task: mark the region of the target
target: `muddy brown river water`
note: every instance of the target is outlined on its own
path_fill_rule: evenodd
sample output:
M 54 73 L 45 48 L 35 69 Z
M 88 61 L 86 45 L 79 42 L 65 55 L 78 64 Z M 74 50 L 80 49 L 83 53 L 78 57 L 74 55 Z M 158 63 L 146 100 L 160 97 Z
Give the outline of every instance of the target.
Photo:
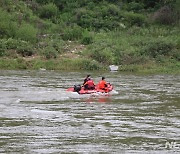
M 75 72 L 35 71 L 1 71 L 0 72 L 0 153 L 93 153 L 151 153 L 156 154 L 173 153 L 180 153 L 180 75 L 145 75 L 125 74 L 113 72 Z M 76 93 L 66 92 L 67 88 L 83 82 L 84 77 L 90 73 L 97 84 L 103 74 L 106 78 L 106 80 L 114 86 L 114 90 L 109 94 L 102 94 L 80 95 Z

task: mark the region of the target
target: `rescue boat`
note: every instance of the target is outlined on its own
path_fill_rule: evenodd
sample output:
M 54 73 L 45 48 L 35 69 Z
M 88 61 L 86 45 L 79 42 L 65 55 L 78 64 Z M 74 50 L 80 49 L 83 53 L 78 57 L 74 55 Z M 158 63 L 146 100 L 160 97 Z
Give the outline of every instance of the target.
M 76 92 L 80 94 L 89 94 L 101 92 L 102 93 L 108 93 L 112 91 L 113 90 L 113 86 L 109 83 L 108 82 L 106 89 L 100 89 L 97 84 L 95 87 L 96 88 L 92 90 L 88 89 L 88 90 L 83 87 L 80 85 L 74 85 L 74 87 L 68 88 L 67 91 L 72 92 Z

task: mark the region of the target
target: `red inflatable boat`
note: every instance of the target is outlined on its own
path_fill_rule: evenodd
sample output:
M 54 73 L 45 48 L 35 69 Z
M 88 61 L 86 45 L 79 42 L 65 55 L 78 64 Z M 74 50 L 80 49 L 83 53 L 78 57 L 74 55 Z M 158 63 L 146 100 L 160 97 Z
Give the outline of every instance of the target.
M 94 90 L 85 90 L 83 86 L 82 88 L 81 85 L 76 85 L 73 87 L 67 89 L 67 91 L 72 92 L 76 92 L 80 94 L 88 94 L 100 92 L 103 93 L 107 93 L 113 90 L 113 86 L 109 83 L 108 82 L 106 89 L 105 90 L 101 89 L 100 90 L 97 84 Z

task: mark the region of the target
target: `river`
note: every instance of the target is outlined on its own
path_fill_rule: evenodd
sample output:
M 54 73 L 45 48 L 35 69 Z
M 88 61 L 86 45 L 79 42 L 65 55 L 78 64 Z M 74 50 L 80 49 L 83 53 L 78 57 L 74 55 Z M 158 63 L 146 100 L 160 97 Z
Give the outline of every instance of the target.
M 62 72 L 41 70 L 37 71 L 1 71 L 0 72 L 0 153 L 93 153 L 155 153 L 159 154 L 170 153 L 180 153 L 180 75 L 147 75 L 125 74 L 114 72 Z M 106 80 L 114 86 L 114 90 L 109 94 L 78 95 L 77 93 L 67 92 L 66 89 L 76 84 L 82 83 L 85 76 L 90 73 L 96 83 L 99 81 L 102 75 L 106 77 Z

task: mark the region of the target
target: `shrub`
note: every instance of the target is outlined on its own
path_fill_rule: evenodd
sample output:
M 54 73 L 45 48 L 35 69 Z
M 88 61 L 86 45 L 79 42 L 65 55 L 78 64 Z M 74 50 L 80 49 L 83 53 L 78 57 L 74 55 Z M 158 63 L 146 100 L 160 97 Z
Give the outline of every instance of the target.
M 116 5 L 112 4 L 108 4 L 108 3 L 104 1 L 103 4 L 95 6 L 90 10 L 84 8 L 77 10 L 74 19 L 75 17 L 75 22 L 80 26 L 84 28 L 91 29 L 89 30 L 94 29 L 97 31 L 100 29 L 109 30 L 111 30 L 115 28 L 119 27 L 119 21 L 121 17 L 120 14 L 120 10 Z
M 56 39 L 52 41 L 52 46 L 59 54 L 62 53 L 63 53 L 63 48 L 64 42 L 62 40 L 58 40 Z
M 9 36 L 13 37 L 14 36 L 17 29 L 17 24 L 12 20 L 10 15 L 5 11 L 0 8 L 0 32 L 1 36 Z
M 132 11 L 138 12 L 144 9 L 144 4 L 143 3 L 133 2 L 135 1 L 128 3 L 128 5 L 127 10 Z
M 2 49 L 0 45 L 0 57 L 4 55 L 5 51 L 3 48 Z
M 100 4 L 102 5 L 99 5 L 95 6 L 93 12 L 100 17 L 100 16 L 103 17 L 103 18 L 108 16 L 108 17 L 112 16 L 116 16 L 119 15 L 119 7 L 118 6 L 111 3 L 111 4 L 105 1 L 104 1 Z
M 93 38 L 91 34 L 90 36 L 90 33 L 86 31 L 83 33 L 83 34 L 82 38 L 81 43 L 85 45 L 91 44 L 93 42 Z
M 161 40 L 160 41 L 150 42 L 146 45 L 143 51 L 143 54 L 148 55 L 151 57 L 155 58 L 161 55 L 165 56 L 169 56 L 172 52 L 175 47 L 176 46 L 172 43 L 170 42 L 166 42 Z
M 172 54 L 172 58 L 177 59 L 175 60 L 180 61 L 180 54 L 179 50 L 174 50 Z
M 16 40 L 11 38 L 7 39 L 2 39 L 0 42 L 0 47 L 1 53 L 4 53 L 5 55 L 5 51 L 8 50 L 15 49 L 13 50 L 17 51 L 17 53 L 22 55 L 23 56 L 30 56 L 34 54 L 34 50 L 32 45 L 28 42 L 20 40 Z
M 42 48 L 42 53 L 45 57 L 46 59 L 57 58 L 58 54 L 57 50 L 55 48 L 51 46 L 49 46 L 45 47 L 43 50 Z
M 39 48 L 45 48 L 49 46 L 53 47 L 58 53 L 62 53 L 63 51 L 64 42 L 60 37 L 60 36 L 53 35 L 49 35 L 49 36 L 46 37 L 48 38 L 41 38 L 43 39 L 39 40 L 38 45 Z
M 18 52 L 17 53 L 22 55 L 23 56 L 32 56 L 34 54 L 34 50 L 33 47 L 29 42 L 21 40 L 17 40 L 10 38 L 6 41 L 7 50 L 8 49 L 14 49 Z
M 134 52 L 130 52 L 130 53 L 122 51 L 120 51 L 116 50 L 114 54 L 116 55 L 114 59 L 114 63 L 118 65 L 123 65 L 138 64 L 142 64 L 146 62 L 147 61 L 146 57 L 138 54 L 139 53 Z
M 115 16 L 119 15 L 120 11 L 119 7 L 117 5 L 111 4 L 110 4 L 108 10 L 108 12 L 113 16 Z
M 10 38 L 6 39 L 8 40 L 4 39 L 5 41 L 5 43 L 7 47 L 7 49 L 16 49 L 21 45 L 24 43 L 22 41 Z
M 25 41 L 21 41 L 21 42 L 17 48 L 18 49 L 16 49 L 18 54 L 20 54 L 25 57 L 26 56 L 32 56 L 34 54 L 34 50 L 32 45 Z
M 82 66 L 84 70 L 97 70 L 101 68 L 101 64 L 100 66 L 98 62 L 94 60 L 90 60 L 86 59 L 85 61 L 84 59 Z
M 124 12 L 123 16 L 124 16 L 126 22 L 131 26 L 133 25 L 142 26 L 145 24 L 147 24 L 146 17 L 142 14 L 140 14 L 132 12 Z
M 179 50 L 180 50 L 180 36 L 179 39 L 177 41 L 177 45 L 176 45 Z
M 84 8 L 79 8 L 81 9 L 76 10 L 75 15 L 76 20 L 79 21 L 80 21 L 82 16 L 85 15 L 89 14 L 89 11 L 88 10 Z
M 101 68 L 101 66 L 97 61 L 89 59 L 76 59 L 71 61 L 71 65 L 74 65 L 72 67 L 73 69 L 77 69 L 78 71 L 78 69 L 85 70 L 97 70 Z
M 83 29 L 81 27 L 77 25 L 73 25 L 72 27 L 67 27 L 64 31 L 63 39 L 66 40 L 72 40 L 81 39 L 83 35 Z
M 110 48 L 98 49 L 100 48 L 94 48 L 96 49 L 92 49 L 88 51 L 85 52 L 87 52 L 87 56 L 101 63 L 106 64 L 112 64 L 114 59 L 112 51 L 111 52 Z
M 32 25 L 24 23 L 24 24 L 21 25 L 19 29 L 18 29 L 16 34 L 16 38 L 21 39 L 25 41 L 36 42 L 37 38 L 36 36 L 37 34 L 37 29 L 32 26 Z
M 166 6 L 165 6 L 161 8 L 152 15 L 151 20 L 158 23 L 163 24 L 171 24 L 175 22 L 175 20 L 173 16 L 173 11 L 170 7 Z
M 49 2 L 49 0 L 36 0 L 36 2 L 41 4 L 45 4 Z
M 7 48 L 7 47 L 4 40 L 2 38 L 0 41 L 0 57 L 3 56 L 4 56 L 5 52 Z
M 57 6 L 55 4 L 51 3 L 47 4 L 43 6 L 42 7 L 40 12 L 40 16 L 41 18 L 45 18 L 50 19 L 57 16 L 58 10 Z

